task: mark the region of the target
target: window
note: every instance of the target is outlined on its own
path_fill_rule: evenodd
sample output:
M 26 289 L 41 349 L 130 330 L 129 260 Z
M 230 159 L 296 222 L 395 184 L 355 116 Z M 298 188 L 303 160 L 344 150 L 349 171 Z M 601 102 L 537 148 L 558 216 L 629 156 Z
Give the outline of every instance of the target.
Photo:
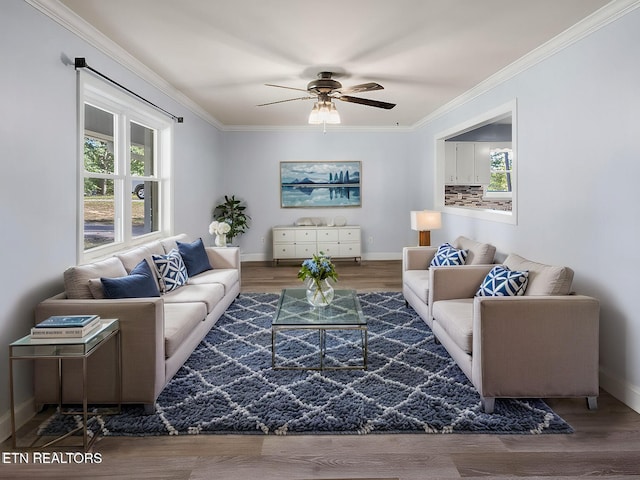
M 114 251 L 170 232 L 169 178 L 170 166 L 169 144 L 171 132 L 171 124 L 132 98 L 81 73 L 82 100 L 80 118 L 82 135 L 81 166 L 82 192 L 80 196 L 79 221 L 81 234 L 79 259 L 84 260 L 106 255 Z
M 513 150 L 507 147 L 501 148 L 492 147 L 489 153 L 490 157 L 490 184 L 486 186 L 484 194 L 488 198 L 511 198 L 513 189 L 512 175 L 513 171 Z

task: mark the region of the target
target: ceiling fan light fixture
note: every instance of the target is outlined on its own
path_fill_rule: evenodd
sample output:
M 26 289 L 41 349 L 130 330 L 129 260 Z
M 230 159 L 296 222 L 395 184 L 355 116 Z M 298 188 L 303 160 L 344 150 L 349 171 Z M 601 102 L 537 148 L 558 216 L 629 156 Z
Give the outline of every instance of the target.
M 311 112 L 310 113 L 308 121 L 309 124 L 319 124 L 323 122 L 320 120 L 319 107 L 318 102 L 315 102 Z
M 340 116 L 333 102 L 331 101 L 323 101 L 315 103 L 309 116 L 308 124 L 340 124 L 341 122 Z
M 330 106 L 329 113 L 329 118 L 327 122 L 327 123 L 332 124 L 339 124 L 341 123 L 341 119 L 336 107 L 334 103 L 332 101 Z

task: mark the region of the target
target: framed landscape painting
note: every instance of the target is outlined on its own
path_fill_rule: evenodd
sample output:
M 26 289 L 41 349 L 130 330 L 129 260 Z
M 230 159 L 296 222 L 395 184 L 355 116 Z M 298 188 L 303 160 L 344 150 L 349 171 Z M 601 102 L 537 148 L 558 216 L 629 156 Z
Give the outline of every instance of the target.
M 309 162 L 284 161 L 280 163 L 280 175 L 281 207 L 286 208 L 343 207 L 361 207 L 361 161 L 353 161 Z

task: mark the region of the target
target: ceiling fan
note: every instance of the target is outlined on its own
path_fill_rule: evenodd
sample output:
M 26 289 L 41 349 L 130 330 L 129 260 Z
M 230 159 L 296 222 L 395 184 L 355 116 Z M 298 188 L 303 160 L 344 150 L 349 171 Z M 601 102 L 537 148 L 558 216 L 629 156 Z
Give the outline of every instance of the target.
M 392 109 L 396 104 L 352 96 L 347 94 L 365 92 L 379 90 L 385 88 L 377 83 L 372 82 L 351 86 L 353 87 L 343 88 L 341 83 L 332 78 L 333 72 L 324 71 L 317 74 L 318 78 L 308 83 L 306 90 L 304 89 L 271 84 L 264 84 L 267 86 L 287 89 L 305 92 L 307 96 L 299 97 L 262 104 L 257 106 L 265 106 L 292 101 L 301 100 L 317 99 L 310 116 L 309 123 L 320 123 L 324 121 L 327 123 L 340 123 L 333 100 L 337 100 L 380 108 L 387 109 Z M 314 116 L 314 112 L 320 114 L 320 121 L 312 121 Z M 329 120 L 333 113 L 334 121 Z

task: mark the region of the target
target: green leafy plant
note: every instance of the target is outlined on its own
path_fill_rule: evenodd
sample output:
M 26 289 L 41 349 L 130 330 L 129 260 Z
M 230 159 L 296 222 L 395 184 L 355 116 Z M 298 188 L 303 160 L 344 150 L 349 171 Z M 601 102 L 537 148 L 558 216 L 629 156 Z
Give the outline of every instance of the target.
M 230 230 L 226 235 L 229 241 L 232 242 L 234 237 L 238 236 L 246 232 L 249 226 L 248 222 L 251 218 L 245 213 L 246 205 L 243 205 L 241 200 L 237 200 L 233 194 L 231 197 L 225 195 L 225 201 L 215 207 L 213 213 L 214 219 L 220 222 L 227 222 L 230 226 Z

